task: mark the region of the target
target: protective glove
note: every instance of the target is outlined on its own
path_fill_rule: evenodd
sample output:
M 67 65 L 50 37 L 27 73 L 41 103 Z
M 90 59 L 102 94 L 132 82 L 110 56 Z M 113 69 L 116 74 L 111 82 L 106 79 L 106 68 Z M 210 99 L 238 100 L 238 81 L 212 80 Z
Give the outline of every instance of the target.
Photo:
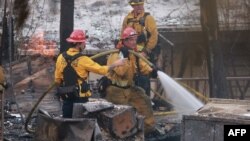
M 158 68 L 154 66 L 152 71 L 151 74 L 152 79 L 153 78 L 157 78 L 158 74 L 157 73 L 159 69 Z
M 120 47 L 120 52 L 122 52 L 124 58 L 128 58 L 129 56 L 129 49 L 126 47 L 122 47 L 121 49 Z

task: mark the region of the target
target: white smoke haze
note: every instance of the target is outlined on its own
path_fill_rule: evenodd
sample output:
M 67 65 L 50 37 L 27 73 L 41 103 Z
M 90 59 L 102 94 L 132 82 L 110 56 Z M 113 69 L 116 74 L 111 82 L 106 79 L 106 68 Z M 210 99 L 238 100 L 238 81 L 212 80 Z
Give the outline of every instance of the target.
M 87 31 L 90 37 L 89 43 L 87 45 L 87 49 L 113 48 L 112 40 L 119 38 L 120 30 L 124 16 L 130 11 L 132 10 L 131 6 L 126 1 L 116 0 L 93 0 L 89 1 L 85 0 L 75 0 L 74 15 L 74 28 L 78 28 L 83 29 Z M 158 26 L 167 26 L 182 25 L 195 22 L 199 23 L 199 18 L 190 18 L 190 16 L 195 14 L 199 16 L 199 0 L 147 0 L 145 4 L 145 10 L 155 17 Z M 52 40 L 59 41 L 60 0 L 30 0 L 31 8 L 29 19 L 27 21 L 22 32 L 22 37 L 30 37 L 34 34 L 38 32 L 45 31 L 45 38 Z
M 74 15 L 74 28 L 78 28 L 87 30 L 90 37 L 89 43 L 87 45 L 87 49 L 113 48 L 111 40 L 118 39 L 123 18 L 128 12 L 132 10 L 131 6 L 127 2 L 127 0 L 75 0 Z M 190 28 L 200 26 L 200 0 L 145 0 L 145 11 L 153 15 L 157 23 L 158 27 L 165 27 L 182 28 L 187 26 Z M 60 11 L 60 0 L 29 0 L 31 7 L 30 15 L 23 29 L 22 34 L 18 38 L 24 37 L 28 38 L 37 32 L 45 31 L 45 38 L 52 40 L 58 41 L 58 46 L 59 44 Z M 249 19 L 246 8 L 250 4 L 244 0 L 237 1 L 233 0 L 227 0 L 226 5 L 224 0 L 220 0 L 218 3 L 219 23 L 224 24 L 222 23 L 228 22 L 242 26 L 243 23 L 249 22 L 243 20 Z M 1 0 L 1 7 L 0 16 L 3 16 L 3 0 Z M 230 5 L 230 9 L 226 7 Z

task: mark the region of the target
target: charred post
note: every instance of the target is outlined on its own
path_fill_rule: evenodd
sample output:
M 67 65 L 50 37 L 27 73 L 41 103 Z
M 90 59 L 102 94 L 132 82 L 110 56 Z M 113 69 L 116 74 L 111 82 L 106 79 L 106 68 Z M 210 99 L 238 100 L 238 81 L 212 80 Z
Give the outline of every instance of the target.
M 210 1 L 204 0 L 200 0 L 201 12 L 201 24 L 206 44 L 205 45 L 207 49 L 207 56 L 209 77 L 210 95 L 211 97 L 222 98 L 229 98 L 227 90 L 228 92 L 226 81 L 226 77 L 224 65 L 223 60 L 223 53 L 221 47 L 221 43 L 219 35 L 218 17 L 216 0 L 208 0 Z
M 60 26 L 60 52 L 63 52 L 67 50 L 69 46 L 69 45 L 66 41 L 66 39 L 70 34 L 73 30 L 74 22 L 74 0 L 61 0 L 61 9 Z

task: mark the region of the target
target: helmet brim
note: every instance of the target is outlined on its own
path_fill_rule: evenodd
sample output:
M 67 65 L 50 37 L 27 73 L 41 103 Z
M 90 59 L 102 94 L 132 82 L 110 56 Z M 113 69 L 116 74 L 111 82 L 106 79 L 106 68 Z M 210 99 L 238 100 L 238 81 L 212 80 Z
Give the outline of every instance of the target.
M 139 5 L 143 5 L 145 3 L 143 2 L 130 2 L 132 3 L 128 3 L 132 6 Z
M 137 38 L 138 34 L 132 34 L 134 35 L 130 35 L 129 37 L 121 39 L 124 40 L 129 39 L 135 37 L 136 36 Z
M 66 41 L 70 43 L 79 43 L 86 42 L 86 40 L 76 40 L 69 38 L 67 38 Z

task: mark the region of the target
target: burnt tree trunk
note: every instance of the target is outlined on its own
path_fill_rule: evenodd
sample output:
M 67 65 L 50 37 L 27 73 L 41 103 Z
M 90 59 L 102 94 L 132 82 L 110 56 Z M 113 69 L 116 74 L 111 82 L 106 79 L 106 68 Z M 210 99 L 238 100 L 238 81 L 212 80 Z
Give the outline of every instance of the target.
M 201 23 L 206 43 L 205 45 L 207 49 L 207 59 L 208 65 L 210 93 L 210 97 L 223 98 L 229 98 L 229 93 L 226 91 L 228 91 L 227 86 L 225 75 L 225 70 L 223 60 L 223 55 L 221 47 L 221 43 L 219 39 L 219 29 L 218 22 L 217 7 L 216 0 L 200 0 L 201 10 Z
M 3 26 L 1 27 L 3 27 L 2 31 L 1 40 L 1 47 L 0 51 L 1 59 L 0 63 L 1 65 L 3 60 L 7 60 L 8 56 L 8 44 L 9 46 L 8 39 L 8 30 L 7 23 L 7 19 L 5 16 L 3 19 L 3 24 L 2 22 Z
M 8 58 L 8 32 L 7 21 L 6 10 L 7 4 L 6 0 L 5 0 L 4 7 L 4 13 L 2 21 L 2 28 L 1 41 L 0 56 L 0 65 L 2 65 L 3 58 L 4 59 Z
M 70 45 L 66 42 L 66 38 L 68 38 L 73 30 L 74 22 L 74 0 L 61 0 L 61 8 L 60 25 L 60 52 L 64 52 L 64 51 L 68 50 L 69 46 Z

